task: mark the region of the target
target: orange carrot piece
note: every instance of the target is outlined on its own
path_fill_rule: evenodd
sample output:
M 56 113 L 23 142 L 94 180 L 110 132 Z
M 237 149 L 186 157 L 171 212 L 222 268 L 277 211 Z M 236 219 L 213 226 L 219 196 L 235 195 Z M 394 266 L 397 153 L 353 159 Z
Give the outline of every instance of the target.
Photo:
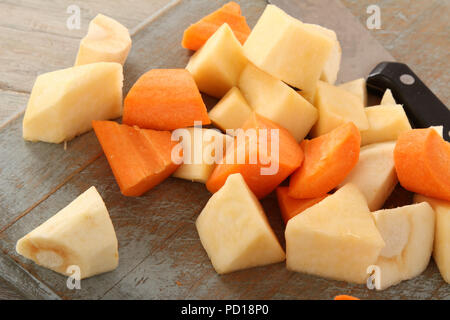
M 178 165 L 174 164 L 171 159 L 172 148 L 178 143 L 171 140 L 171 132 L 167 131 L 157 131 L 122 125 L 112 121 L 93 121 L 92 124 L 96 135 L 100 143 L 122 193 L 127 196 L 139 196 L 163 181 L 168 177 L 177 169 Z
M 200 121 L 205 125 L 211 123 L 207 113 L 206 107 L 192 75 L 186 69 L 152 69 L 140 77 L 130 90 L 127 95 L 124 101 L 123 124 L 136 125 L 142 128 L 160 130 L 172 130 L 195 125 L 193 121 Z
M 413 192 L 440 199 L 450 201 L 450 143 L 446 142 L 434 129 L 429 128 L 427 129 L 417 129 L 406 131 L 399 136 L 394 150 L 394 158 L 396 171 L 401 185 L 406 189 Z
M 194 50 L 194 51 L 200 49 L 204 44 L 215 32 L 222 24 L 227 23 L 233 31 L 233 32 L 242 45 L 244 43 L 252 30 L 247 25 L 245 17 L 241 15 L 240 5 L 234 2 L 229 2 L 216 11 L 202 18 L 202 19 L 188 27 L 184 32 L 182 42 L 182 46 L 187 49 Z
M 236 136 L 231 154 L 234 158 L 230 156 L 227 149 L 224 163 L 217 164 L 206 184 L 207 189 L 213 193 L 219 190 L 224 184 L 228 176 L 235 173 L 241 173 L 248 186 L 258 198 L 263 198 L 271 192 L 296 169 L 300 166 L 303 160 L 303 153 L 298 143 L 287 130 L 271 121 L 254 113 L 244 125 L 242 130 L 255 129 L 267 129 L 267 149 L 268 151 L 266 155 L 259 153 L 260 146 L 259 136 L 257 141 L 258 147 L 254 150 L 250 150 L 250 146 L 254 140 L 247 139 L 242 144 Z M 271 143 L 271 138 L 272 130 L 278 130 L 279 136 L 279 146 L 278 161 L 272 156 Z M 278 170 L 271 175 L 267 175 L 261 174 L 261 168 L 268 168 L 278 166 Z M 245 163 L 240 163 L 229 161 L 232 160 L 237 160 L 237 156 L 242 150 L 245 150 Z M 251 165 L 250 161 L 253 157 L 258 160 Z
M 299 199 L 312 198 L 323 196 L 341 183 L 356 164 L 359 158 L 360 145 L 361 137 L 358 129 L 353 123 L 349 122 L 340 126 L 328 133 L 311 140 L 304 140 L 302 146 L 305 156 L 304 164 L 291 176 L 289 188 L 289 196 Z
M 348 295 L 339 295 L 335 297 L 334 300 L 360 300 L 359 298 Z
M 276 190 L 278 202 L 282 217 L 285 224 L 292 218 L 305 210 L 321 201 L 329 195 L 327 194 L 320 197 L 308 199 L 296 199 L 289 196 L 288 193 L 289 187 L 278 187 Z

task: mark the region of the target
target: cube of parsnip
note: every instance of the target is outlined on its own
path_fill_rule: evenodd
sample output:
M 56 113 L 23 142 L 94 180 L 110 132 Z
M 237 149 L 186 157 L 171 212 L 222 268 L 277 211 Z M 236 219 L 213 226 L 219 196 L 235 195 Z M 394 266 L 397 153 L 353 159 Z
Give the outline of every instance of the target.
M 398 182 L 394 164 L 393 151 L 395 147 L 395 142 L 385 142 L 365 146 L 361 148 L 358 162 L 340 186 L 343 186 L 349 183 L 356 185 L 366 198 L 370 211 L 379 210 L 383 205 L 395 187 Z
M 253 64 L 249 63 L 242 72 L 239 81 L 239 87 L 242 93 L 252 108 L 259 114 L 277 123 L 287 129 L 296 140 L 300 141 L 307 135 L 311 128 L 317 120 L 318 113 L 316 108 L 294 90 L 280 80 L 257 68 Z
M 320 77 L 320 80 L 324 81 L 331 84 L 335 84 L 340 67 L 341 58 L 342 54 L 342 50 L 336 34 L 333 30 L 324 27 L 316 24 L 305 24 L 305 26 L 313 28 L 321 33 L 333 41 L 333 47 L 331 51 L 330 55 L 325 64 Z
M 124 64 L 130 50 L 132 42 L 127 28 L 115 20 L 101 14 L 99 14 L 90 22 L 87 35 L 82 39 L 80 45 L 75 64 L 75 66 L 80 65 L 98 62 L 116 62 L 122 64 Z
M 232 87 L 237 85 L 240 73 L 247 63 L 247 59 L 244 54 L 242 46 L 233 33 L 230 27 L 225 23 L 213 34 L 203 46 L 190 59 L 186 68 L 193 76 L 200 91 L 217 98 L 223 97 Z
M 365 283 L 368 277 L 367 268 L 375 263 L 381 250 L 385 245 L 369 211 L 364 195 L 353 184 L 348 184 L 317 204 L 307 209 L 300 214 L 289 220 L 285 231 L 286 243 L 286 256 L 287 268 L 294 271 L 303 272 L 328 278 L 356 283 Z
M 298 20 L 290 16 L 280 9 L 273 5 L 268 5 L 250 34 L 244 45 L 244 51 L 247 58 L 259 68 L 294 87 L 304 91 L 310 102 L 313 101 L 316 85 L 329 58 L 333 49 L 334 43 L 329 37 L 325 36 L 315 28 L 309 27 Z
M 367 93 L 366 82 L 364 78 L 360 78 L 355 80 L 344 83 L 339 85 L 339 87 L 348 91 L 356 95 L 363 101 L 363 104 L 366 108 L 367 104 Z
M 223 134 L 214 129 L 208 129 L 191 127 L 189 128 L 185 128 L 187 136 L 185 138 L 189 141 L 184 145 L 183 143 L 183 155 L 185 156 L 189 163 L 183 163 L 173 174 L 174 177 L 180 178 L 197 182 L 205 183 L 214 169 L 215 164 L 221 160 L 225 154 L 227 144 L 234 142 L 231 136 Z
M 405 206 L 392 209 L 380 210 L 372 213 L 374 218 L 375 223 L 386 245 L 383 248 L 377 261 L 374 265 L 379 267 L 379 289 L 383 290 L 404 280 L 410 279 L 421 274 L 427 267 L 432 253 L 434 234 L 435 218 L 435 214 L 428 203 L 424 202 L 419 204 Z M 375 286 L 378 280 L 375 276 Z
M 417 203 L 426 202 L 431 205 L 435 213 L 436 220 L 435 223 L 435 232 L 433 253 L 433 257 L 444 280 L 448 283 L 450 283 L 450 202 L 436 199 L 417 194 L 414 197 L 414 202 Z
M 280 262 L 285 259 L 285 254 L 269 224 L 263 209 L 257 199 L 247 186 L 241 174 L 233 174 L 228 177 L 224 186 L 211 197 L 197 219 L 196 224 L 200 239 L 217 273 L 221 274 L 243 269 Z
M 251 116 L 252 112 L 252 108 L 250 107 L 240 91 L 237 87 L 232 87 L 223 97 L 213 108 L 209 113 L 209 117 L 213 124 L 225 132 L 227 128 L 228 129 L 236 129 L 241 128 L 245 121 Z
M 16 251 L 21 255 L 44 267 L 65 275 L 71 275 L 67 267 L 78 266 L 80 271 L 80 278 L 82 279 L 113 270 L 118 266 L 118 244 L 113 225 L 106 207 L 95 187 L 91 187 L 75 199 L 67 206 L 17 242 Z
M 395 105 L 397 104 L 394 98 L 390 89 L 386 89 L 385 93 L 383 95 L 382 99 L 380 103 L 382 105 Z
M 76 136 L 90 130 L 92 120 L 104 120 L 118 118 L 122 113 L 122 92 L 123 80 L 122 65 L 115 62 L 99 62 L 60 70 L 40 75 L 36 80 L 31 93 L 23 121 L 23 136 L 24 140 L 58 143 L 70 140 Z
M 319 118 L 312 130 L 312 136 L 316 137 L 324 134 L 347 122 L 352 122 L 357 126 L 360 131 L 365 130 L 369 128 L 369 123 L 366 115 L 364 111 L 364 106 L 359 97 L 342 88 L 334 86 L 322 81 L 318 81 L 317 90 L 315 98 L 315 105 L 318 109 L 319 113 Z
M 361 131 L 361 145 L 366 145 L 381 142 L 397 140 L 398 136 L 403 132 L 412 129 L 402 105 L 379 105 L 365 108 L 365 113 L 369 122 L 369 129 Z

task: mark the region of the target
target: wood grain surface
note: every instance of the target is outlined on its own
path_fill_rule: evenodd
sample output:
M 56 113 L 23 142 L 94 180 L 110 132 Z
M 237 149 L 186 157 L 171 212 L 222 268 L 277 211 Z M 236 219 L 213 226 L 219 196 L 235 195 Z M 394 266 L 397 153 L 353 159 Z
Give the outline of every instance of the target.
M 66 151 L 62 145 L 24 142 L 21 136 L 22 113 L 35 78 L 39 74 L 73 65 L 80 38 L 86 33 L 88 22 L 99 12 L 112 16 L 132 30 L 133 47 L 125 67 L 125 93 L 140 75 L 151 68 L 184 67 L 190 54 L 180 46 L 182 31 L 190 24 L 228 1 L 187 0 L 181 1 L 158 0 L 154 1 L 139 0 L 128 6 L 129 1 L 83 1 L 81 30 L 68 30 L 65 24 L 67 7 L 72 1 L 0 1 L 0 64 L 3 68 L 0 83 L 0 209 L 0 276 L 0 299 L 28 298 L 63 299 L 205 299 L 331 299 L 335 294 L 347 293 L 369 299 L 450 299 L 450 288 L 442 280 L 433 262 L 421 276 L 381 292 L 370 291 L 363 287 L 287 271 L 283 263 L 219 276 L 214 271 L 199 241 L 193 222 L 211 195 L 202 184 L 171 178 L 140 198 L 128 198 L 121 195 L 94 134 L 90 132 L 70 141 Z M 119 242 L 120 265 L 116 271 L 82 281 L 82 290 L 67 290 L 65 277 L 42 268 L 15 254 L 16 241 L 65 206 L 91 185 L 95 185 L 105 201 L 111 216 Z M 448 42 L 439 31 L 436 38 L 431 37 L 437 25 L 449 29 L 443 18 L 436 19 L 427 10 L 434 12 L 449 10 L 449 5 L 443 1 L 416 1 L 412 6 L 388 0 L 381 1 L 383 28 L 398 32 L 384 33 L 379 30 L 370 32 L 398 59 L 408 63 L 447 105 L 448 61 Z M 319 23 L 336 30 L 341 41 L 344 55 L 340 80 L 344 81 L 366 75 L 378 61 L 394 59 L 380 43 L 373 40 L 365 28 L 338 0 L 274 0 L 273 2 L 293 15 L 308 22 Z M 271 195 L 262 202 L 271 224 L 283 244 L 283 227 L 275 197 Z M 239 1 L 252 27 L 266 4 L 264 0 Z M 366 15 L 364 1 L 343 0 L 344 4 L 365 24 Z M 411 201 L 409 193 L 398 187 L 386 206 L 394 206 Z M 409 48 L 421 51 L 422 46 L 432 51 L 435 58 L 416 58 Z M 420 44 L 414 41 L 413 33 L 427 32 Z M 210 108 L 216 100 L 205 96 L 206 103 Z M 411 27 L 403 17 L 417 23 Z M 393 18 L 400 12 L 398 21 Z
M 416 1 L 404 0 L 340 0 L 359 20 L 365 26 L 368 15 L 366 10 L 369 5 L 376 4 L 381 8 L 381 28 L 370 30 L 371 35 L 379 41 L 392 55 L 398 61 L 408 64 L 421 79 L 441 100 L 445 105 L 450 106 L 450 91 L 447 86 L 450 81 L 450 41 L 449 37 L 450 31 L 450 24 L 448 18 L 450 14 L 450 0 L 420 0 Z

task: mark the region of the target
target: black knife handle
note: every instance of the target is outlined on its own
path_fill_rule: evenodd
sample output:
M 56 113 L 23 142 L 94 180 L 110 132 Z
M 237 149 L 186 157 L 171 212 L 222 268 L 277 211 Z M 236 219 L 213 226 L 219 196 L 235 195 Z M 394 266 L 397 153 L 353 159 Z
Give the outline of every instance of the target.
M 368 89 L 373 90 L 379 93 L 383 93 L 388 88 L 391 90 L 396 101 L 404 106 L 405 111 L 414 128 L 426 128 L 430 126 L 438 126 L 443 125 L 443 136 L 446 141 L 450 141 L 449 133 L 450 127 L 450 111 L 432 92 L 406 64 L 394 62 L 382 62 L 374 68 L 368 77 L 367 82 Z

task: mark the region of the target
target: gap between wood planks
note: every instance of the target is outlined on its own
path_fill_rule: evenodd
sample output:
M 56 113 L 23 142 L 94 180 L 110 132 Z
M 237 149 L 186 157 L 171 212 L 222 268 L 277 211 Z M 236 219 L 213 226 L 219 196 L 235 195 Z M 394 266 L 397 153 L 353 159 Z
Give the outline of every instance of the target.
M 50 288 L 46 282 L 42 280 L 37 276 L 26 269 L 24 265 L 14 256 L 10 256 L 6 250 L 1 249 L 0 256 L 0 262 L 4 266 L 11 263 L 20 269 L 15 269 L 15 272 L 21 273 L 21 276 L 29 277 L 36 285 L 37 290 L 41 291 L 42 294 L 34 295 L 36 294 L 30 294 L 29 291 L 22 290 L 11 281 L 8 281 L 8 277 L 4 277 L 3 275 L 0 275 L 0 279 L 10 285 L 23 296 L 30 299 L 41 299 L 44 297 L 48 299 L 61 300 L 63 297 L 60 296 Z
M 135 270 L 143 263 L 153 254 L 156 252 L 160 251 L 168 246 L 171 240 L 175 238 L 178 234 L 183 232 L 187 226 L 186 224 L 182 224 L 182 225 L 166 237 L 164 238 L 163 245 L 152 248 L 152 250 L 139 262 L 125 274 L 116 282 L 99 297 L 98 300 L 102 299 L 113 289 L 120 283 L 130 274 Z
M 52 189 L 45 195 L 24 211 L 1 229 L 0 230 L 0 234 L 9 228 L 39 205 L 44 201 L 48 199 L 49 197 L 63 186 L 76 175 L 81 172 L 103 155 L 103 152 L 100 152 L 70 174 L 60 183 Z

